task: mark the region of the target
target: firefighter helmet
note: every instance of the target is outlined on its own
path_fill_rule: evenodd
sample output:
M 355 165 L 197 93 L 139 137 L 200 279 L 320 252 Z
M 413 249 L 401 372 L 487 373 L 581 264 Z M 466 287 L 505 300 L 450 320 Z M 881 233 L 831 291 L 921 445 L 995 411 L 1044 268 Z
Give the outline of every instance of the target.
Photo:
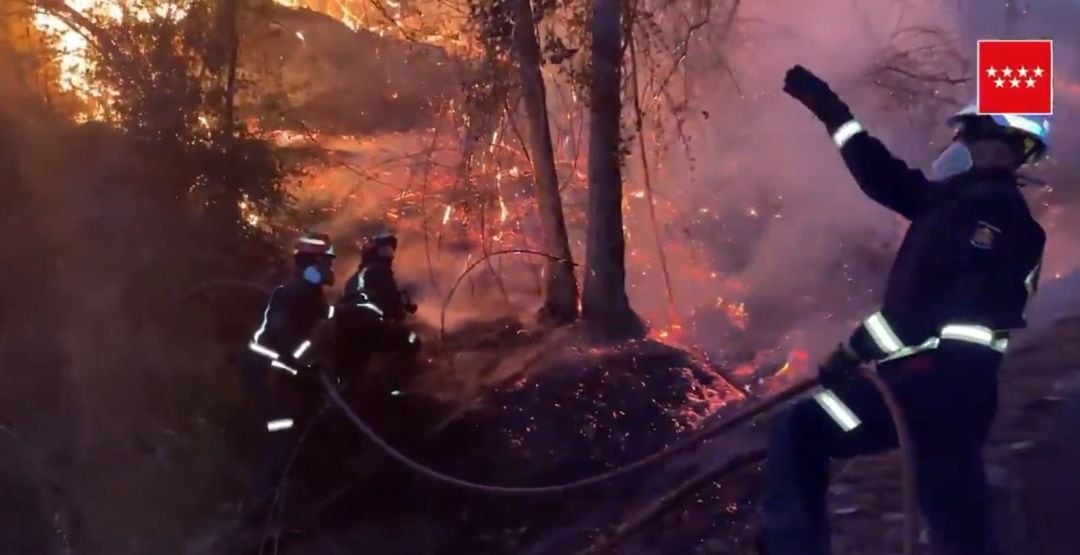
M 307 232 L 298 238 L 294 246 L 294 256 L 324 256 L 334 258 L 336 254 L 329 235 L 322 233 Z
M 948 123 L 957 126 L 957 134 L 961 137 L 983 138 L 993 134 L 1008 139 L 1015 139 L 1024 159 L 1024 163 L 1037 161 L 1046 156 L 1050 146 L 1050 126 L 1049 115 L 978 114 L 977 105 L 973 103 L 965 107 L 949 118 Z
M 382 258 L 392 258 L 398 246 L 398 240 L 392 232 L 384 231 L 368 237 L 361 250 L 362 259 L 367 260 Z
M 376 247 L 388 246 L 396 250 L 398 246 L 398 241 L 396 236 L 391 231 L 384 231 L 374 235 L 371 239 L 371 243 Z

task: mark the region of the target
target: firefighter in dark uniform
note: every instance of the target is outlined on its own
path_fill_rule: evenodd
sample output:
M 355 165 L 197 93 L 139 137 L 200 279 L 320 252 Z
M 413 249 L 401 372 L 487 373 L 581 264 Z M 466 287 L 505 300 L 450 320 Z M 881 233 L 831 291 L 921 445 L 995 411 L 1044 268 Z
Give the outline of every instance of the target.
M 327 303 L 323 288 L 334 283 L 332 264 L 335 254 L 329 236 L 319 233 L 307 233 L 298 239 L 294 248 L 295 275 L 273 291 L 266 307 L 261 325 L 255 332 L 243 357 L 244 370 L 255 388 L 263 394 L 265 420 L 262 425 L 266 433 L 264 448 L 253 479 L 253 500 L 249 515 L 263 511 L 276 490 L 305 420 L 311 416 L 320 397 L 314 387 L 317 383 L 313 366 L 314 355 L 320 351 L 320 338 L 315 336 L 321 322 L 334 316 L 334 308 Z
M 1000 553 L 993 534 L 981 451 L 997 408 L 997 374 L 1011 331 L 1025 326 L 1024 309 L 1037 284 L 1045 237 L 1019 190 L 1016 169 L 1041 157 L 1046 152 L 1049 123 L 1041 116 L 979 115 L 970 106 L 949 120 L 957 128 L 954 139 L 933 164 L 932 180 L 891 155 L 884 145 L 866 132 L 827 84 L 799 65 L 787 72 L 783 90 L 806 106 L 825 125 L 859 187 L 874 200 L 911 221 L 889 276 L 881 309 L 864 320 L 819 368 L 823 388 L 779 417 L 772 430 L 763 505 L 764 530 L 760 549 L 769 555 L 816 555 L 829 553 L 829 532 L 825 502 L 831 459 L 858 456 L 895 448 L 898 440 L 882 397 L 855 370 L 873 362 L 902 405 L 915 447 L 918 498 L 936 550 L 952 555 L 995 555 Z
M 399 288 L 394 276 L 392 265 L 398 242 L 393 234 L 386 232 L 372 237 L 362 248 L 361 259 L 358 269 L 346 282 L 339 304 L 340 316 L 335 330 L 338 349 L 337 364 L 344 374 L 342 378 L 349 382 L 358 377 L 365 377 L 373 354 L 380 352 L 392 355 L 395 368 L 391 368 L 398 382 L 408 376 L 420 347 L 419 337 L 405 325 L 406 314 L 415 312 L 417 307 Z

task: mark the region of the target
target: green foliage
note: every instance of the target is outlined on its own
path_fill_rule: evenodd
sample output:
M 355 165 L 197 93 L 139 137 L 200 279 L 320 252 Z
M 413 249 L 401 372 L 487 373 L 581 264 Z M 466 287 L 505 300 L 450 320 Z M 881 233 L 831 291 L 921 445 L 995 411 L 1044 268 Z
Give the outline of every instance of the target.
M 232 121 L 234 98 L 246 84 L 240 79 L 230 91 L 228 79 L 232 48 L 230 15 L 226 3 L 212 0 L 185 0 L 163 3 L 156 0 L 137 0 L 119 18 L 96 16 L 92 21 L 111 44 L 91 50 L 92 82 L 107 89 L 104 111 L 108 118 L 142 145 L 149 156 L 166 161 L 176 176 L 168 182 L 177 198 L 197 208 L 208 220 L 204 223 L 227 249 L 231 242 L 236 250 L 253 241 L 268 248 L 273 230 L 266 225 L 288 209 L 288 199 L 282 185 L 296 167 L 270 141 L 253 133 L 241 122 Z

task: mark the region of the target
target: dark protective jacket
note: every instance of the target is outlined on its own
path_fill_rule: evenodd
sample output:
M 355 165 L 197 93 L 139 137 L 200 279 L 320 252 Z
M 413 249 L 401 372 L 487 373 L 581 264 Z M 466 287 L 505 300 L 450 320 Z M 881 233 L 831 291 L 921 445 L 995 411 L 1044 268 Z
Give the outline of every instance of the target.
M 845 163 L 861 189 L 874 200 L 911 221 L 890 273 L 881 310 L 861 323 L 852 335 L 850 345 L 863 360 L 893 359 L 936 347 L 938 340 L 947 339 L 975 342 L 1004 352 L 1009 330 L 1025 327 L 1024 308 L 1037 286 L 1046 234 L 1033 218 L 1011 171 L 971 171 L 938 183 L 891 155 L 884 145 L 854 123 L 846 127 L 859 130 L 853 134 L 834 133 Z
M 380 257 L 370 256 L 363 259 L 357 271 L 346 282 L 340 303 L 345 307 L 368 309 L 378 314 L 383 320 L 391 322 L 403 322 L 406 315 L 406 309 L 402 294 L 396 282 L 390 261 Z
M 315 328 L 322 320 L 333 317 L 333 307 L 328 306 L 321 286 L 314 285 L 298 276 L 275 288 L 265 309 L 261 325 L 255 332 L 248 346 L 250 370 L 272 369 L 296 376 L 308 364 L 314 351 L 313 345 Z

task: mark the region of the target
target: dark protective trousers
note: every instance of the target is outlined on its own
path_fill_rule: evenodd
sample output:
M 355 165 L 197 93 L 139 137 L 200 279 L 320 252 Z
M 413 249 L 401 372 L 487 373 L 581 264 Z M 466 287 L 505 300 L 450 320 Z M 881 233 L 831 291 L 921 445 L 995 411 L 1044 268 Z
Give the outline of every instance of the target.
M 260 424 L 264 439 L 261 453 L 253 477 L 253 496 L 261 502 L 267 502 L 280 485 L 289 461 L 292 457 L 300 436 L 313 415 L 319 397 L 317 392 L 305 391 L 297 381 L 298 377 L 279 372 L 271 377 L 271 382 L 263 394 L 263 420 Z M 269 430 L 266 425 L 271 422 L 280 422 L 285 420 L 292 420 L 291 426 L 283 429 Z
M 915 448 L 919 505 L 930 528 L 933 545 L 940 553 L 951 555 L 999 555 L 999 550 L 993 535 L 988 489 L 981 452 L 997 407 L 997 372 L 1002 355 L 984 346 L 945 340 L 937 350 L 879 365 L 879 372 L 888 381 L 903 408 Z M 769 555 L 823 555 L 830 552 L 826 496 L 830 475 L 830 460 L 877 453 L 898 446 L 894 426 L 883 399 L 867 380 L 860 378 L 834 390 L 862 421 L 860 426 L 845 433 L 813 399 L 804 399 L 779 416 L 772 429 L 767 466 L 767 483 L 763 506 L 765 525 L 765 552 Z

